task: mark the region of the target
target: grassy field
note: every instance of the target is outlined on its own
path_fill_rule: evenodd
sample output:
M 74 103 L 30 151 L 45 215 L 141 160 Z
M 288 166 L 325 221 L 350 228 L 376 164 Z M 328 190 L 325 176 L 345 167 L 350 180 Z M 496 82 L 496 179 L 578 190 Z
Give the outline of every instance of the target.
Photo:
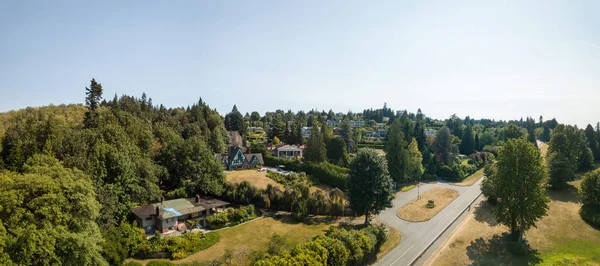
M 557 191 L 548 190 L 548 194 L 552 200 L 547 215 L 537 222 L 537 228 L 532 228 L 526 232 L 525 237 L 533 250 L 533 254 L 518 256 L 508 252 L 505 238 L 510 230 L 506 227 L 497 223 L 491 213 L 491 206 L 486 202 L 475 208 L 474 212 L 465 219 L 452 235 L 429 260 L 425 265 L 474 265 L 504 264 L 521 265 L 530 264 L 553 265 L 600 265 L 600 231 L 592 227 L 583 221 L 578 213 L 580 206 L 578 195 L 580 181 L 573 181 L 568 189 Z
M 231 171 L 226 174 L 226 181 L 234 183 L 240 183 L 243 181 L 247 181 L 251 184 L 258 188 L 265 189 L 269 183 L 274 186 L 278 185 L 283 186 L 266 176 L 266 172 L 259 172 L 256 170 L 239 170 L 237 171 Z
M 331 226 L 336 226 L 341 223 L 352 224 L 362 223 L 365 218 L 343 218 L 339 219 L 322 217 L 309 218 L 306 223 L 297 223 L 289 216 L 284 215 L 280 220 L 269 217 L 257 220 L 253 222 L 238 226 L 218 231 L 220 237 L 220 241 L 212 247 L 193 254 L 183 260 L 171 261 L 175 263 L 186 263 L 198 261 L 207 263 L 223 256 L 228 249 L 232 251 L 236 260 L 241 261 L 247 260 L 247 256 L 253 251 L 266 251 L 271 238 L 275 233 L 285 238 L 285 246 L 291 247 L 297 244 L 311 240 L 315 236 L 323 233 Z M 389 227 L 390 231 L 390 235 L 388 241 L 382 245 L 381 250 L 377 255 L 378 258 L 382 257 L 394 248 L 401 241 L 401 236 L 399 232 Z M 151 260 L 134 260 L 144 265 Z
M 459 183 L 455 183 L 452 185 L 461 186 L 470 186 L 472 185 L 484 176 L 484 170 L 482 169 L 480 169 L 468 177 L 463 180 Z
M 445 188 L 433 188 L 421 194 L 421 199 L 414 200 L 398 209 L 397 214 L 401 219 L 413 222 L 420 222 L 429 220 L 443 209 L 458 196 L 458 192 L 456 190 Z M 435 207 L 430 209 L 425 207 L 429 200 L 434 200 L 435 204 Z

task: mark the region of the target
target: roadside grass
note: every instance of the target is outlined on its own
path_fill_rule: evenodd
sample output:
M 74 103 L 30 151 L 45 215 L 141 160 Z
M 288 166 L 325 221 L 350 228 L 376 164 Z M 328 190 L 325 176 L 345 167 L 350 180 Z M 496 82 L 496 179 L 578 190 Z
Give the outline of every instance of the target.
M 537 228 L 532 228 L 525 233 L 525 238 L 533 251 L 532 254 L 518 256 L 508 251 L 509 248 L 503 238 L 509 231 L 508 227 L 498 224 L 491 214 L 491 206 L 485 201 L 470 214 L 466 218 L 430 259 L 424 265 L 514 264 L 513 265 L 531 264 L 550 265 L 600 265 L 600 230 L 594 228 L 583 221 L 579 214 L 580 204 L 578 196 L 581 181 L 572 181 L 567 189 L 555 191 L 548 189 L 548 195 L 552 200 L 549 205 L 548 215 L 536 223 Z
M 461 186 L 471 186 L 484 176 L 484 169 L 480 169 L 460 182 L 461 183 L 455 183 L 452 185 Z
M 415 184 L 411 184 L 409 185 L 405 185 L 402 187 L 401 187 L 400 191 L 405 192 L 409 191 L 417 186 Z
M 283 187 L 282 185 L 278 183 L 266 176 L 266 172 L 259 172 L 256 170 L 238 170 L 236 171 L 231 171 L 226 174 L 226 181 L 233 183 L 240 183 L 244 181 L 247 181 L 254 186 L 258 188 L 265 189 L 269 183 L 274 186 L 278 186 Z
M 398 209 L 397 214 L 398 217 L 404 220 L 412 222 L 421 222 L 429 220 L 443 209 L 451 202 L 458 197 L 458 193 L 456 190 L 445 188 L 433 188 L 421 194 L 421 198 L 412 201 Z M 434 200 L 435 207 L 430 209 L 425 207 L 429 200 Z
M 389 232 L 388 239 L 383 245 L 381 245 L 380 249 L 376 256 L 377 260 L 381 259 L 397 246 L 401 241 L 402 237 L 399 231 L 388 226 L 387 227 Z

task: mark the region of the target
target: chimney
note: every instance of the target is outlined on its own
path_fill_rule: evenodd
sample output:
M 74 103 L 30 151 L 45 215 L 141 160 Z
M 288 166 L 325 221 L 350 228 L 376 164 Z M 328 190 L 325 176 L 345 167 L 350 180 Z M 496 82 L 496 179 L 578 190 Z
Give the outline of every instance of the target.
M 201 197 L 197 194 L 195 198 L 195 202 L 198 203 L 199 203 L 200 198 Z
M 155 208 L 156 212 L 156 216 L 159 216 L 159 207 L 158 206 Z

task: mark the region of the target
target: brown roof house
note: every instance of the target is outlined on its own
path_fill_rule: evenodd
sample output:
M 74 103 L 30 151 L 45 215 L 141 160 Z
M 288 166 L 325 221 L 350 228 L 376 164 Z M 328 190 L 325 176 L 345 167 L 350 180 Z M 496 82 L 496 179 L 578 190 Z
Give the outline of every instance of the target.
M 232 170 L 247 169 L 261 167 L 265 164 L 261 153 L 244 154 L 241 147 L 233 146 L 229 148 L 229 153 L 219 154 L 214 155 L 223 165 L 227 170 Z
M 140 207 L 133 209 L 133 212 L 136 216 L 136 220 L 139 227 L 144 228 L 146 233 L 150 234 L 157 230 L 163 233 L 173 230 L 186 231 L 185 221 L 189 219 L 196 219 L 206 227 L 206 218 L 217 211 L 230 203 L 215 199 L 204 199 L 197 195 L 195 198 L 185 198 L 169 200 Z

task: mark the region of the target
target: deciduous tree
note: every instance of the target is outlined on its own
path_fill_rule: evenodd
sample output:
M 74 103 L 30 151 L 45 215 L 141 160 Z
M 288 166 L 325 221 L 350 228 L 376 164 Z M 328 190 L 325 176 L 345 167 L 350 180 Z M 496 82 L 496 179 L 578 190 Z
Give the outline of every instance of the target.
M 406 182 L 407 160 L 408 155 L 407 148 L 407 142 L 406 144 L 401 122 L 397 118 L 392 125 L 388 133 L 385 148 L 386 153 L 385 157 L 387 161 L 388 171 L 390 175 L 395 182 L 402 183 Z

